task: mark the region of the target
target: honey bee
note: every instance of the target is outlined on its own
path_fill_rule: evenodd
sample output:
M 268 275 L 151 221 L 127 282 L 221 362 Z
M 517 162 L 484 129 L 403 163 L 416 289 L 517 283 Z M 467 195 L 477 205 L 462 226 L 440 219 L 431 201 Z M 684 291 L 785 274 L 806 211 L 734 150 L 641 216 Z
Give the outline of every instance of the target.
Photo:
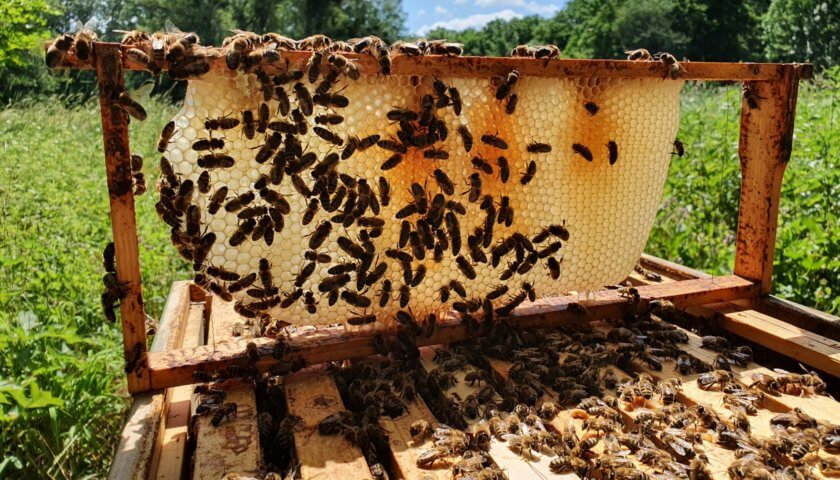
M 701 342 L 703 347 L 709 349 L 716 351 L 722 351 L 729 348 L 729 340 L 723 337 L 709 335 L 702 337 Z
M 673 155 L 675 154 L 679 156 L 679 157 L 683 157 L 685 152 L 684 146 L 683 142 L 678 139 L 675 139 L 673 143 L 674 149 L 671 154 Z
M 679 78 L 680 74 L 686 70 L 677 60 L 672 54 L 668 53 L 658 53 L 658 59 L 666 68 L 666 73 L 664 78 L 668 78 L 675 79 Z
M 238 69 L 241 62 L 243 51 L 249 47 L 251 43 L 248 37 L 237 32 L 231 40 L 230 42 L 225 45 L 227 47 L 226 58 L 226 64 L 229 69 L 234 70 Z
M 518 72 L 515 69 L 508 74 L 506 78 L 499 86 L 496 90 L 495 94 L 496 100 L 503 100 L 509 95 L 512 88 L 517 82 L 519 78 Z
M 229 155 L 221 153 L 211 153 L 199 156 L 197 163 L 199 167 L 207 169 L 224 168 L 229 168 L 233 166 L 235 162 L 234 158 Z
M 297 42 L 297 50 L 319 50 L 328 49 L 333 43 L 332 39 L 322 34 L 315 34 L 302 39 Z
M 143 121 L 147 116 L 146 109 L 129 94 L 123 90 L 118 96 L 116 101 L 117 105 L 121 108 L 128 114 L 138 120 Z
M 77 58 L 83 61 L 90 59 L 93 52 L 93 44 L 98 38 L 97 34 L 92 29 L 93 23 L 93 19 L 89 19 L 76 33 L 74 39 L 75 53 Z
M 68 33 L 64 33 L 55 39 L 47 50 L 46 57 L 46 63 L 49 68 L 55 68 L 65 56 L 73 45 L 74 41 L 74 37 Z
M 454 87 L 448 87 L 448 95 L 454 112 L 458 117 L 461 114 L 463 105 L 461 97 L 459 91 Z
M 515 111 L 516 107 L 518 103 L 518 94 L 514 93 L 507 97 L 507 100 L 505 106 L 505 114 L 512 115 Z
M 593 156 L 589 148 L 582 144 L 578 143 L 573 143 L 572 148 L 573 152 L 579 155 L 589 162 L 593 162 Z
M 229 419 L 236 416 L 237 410 L 237 404 L 232 402 L 227 402 L 220 406 L 216 411 L 211 419 L 211 423 L 214 427 L 218 427 L 225 419 Z
M 510 57 L 534 57 L 537 49 L 535 47 L 531 47 L 525 44 L 523 44 L 515 47 L 510 53 Z
M 623 52 L 628 55 L 627 59 L 631 61 L 648 61 L 652 60 L 652 56 L 648 50 L 643 48 L 639 48 L 641 49 L 630 50 Z
M 210 131 L 215 130 L 226 130 L 234 128 L 240 124 L 240 120 L 236 118 L 222 117 L 220 118 L 210 118 L 205 121 L 205 128 Z M 174 122 L 169 122 L 172 123 L 172 126 L 174 132 Z
M 375 322 L 377 317 L 374 313 L 370 315 L 356 315 L 352 316 L 347 319 L 347 323 L 354 326 L 358 326 L 370 324 Z
M 697 384 L 701 389 L 708 390 L 716 385 L 722 386 L 734 380 L 733 373 L 721 370 L 714 370 L 716 371 L 701 374 L 697 379 Z
M 126 52 L 126 56 L 131 60 L 141 65 L 145 68 L 151 71 L 156 72 L 157 68 L 153 63 L 151 57 L 144 51 L 140 49 L 136 48 L 129 48 Z
M 142 342 L 137 342 L 132 349 L 124 352 L 125 364 L 125 373 L 129 374 L 133 372 L 143 365 L 140 364 L 140 362 L 143 357 L 144 350 L 144 346 Z
M 482 143 L 500 149 L 507 149 L 509 144 L 499 137 L 495 135 L 485 134 L 481 136 Z
M 444 160 L 449 159 L 449 153 L 445 150 L 433 148 L 427 148 L 423 153 L 425 158 L 429 159 L 440 160 Z
M 469 192 L 468 200 L 473 203 L 478 201 L 481 196 L 482 186 L 482 182 L 479 173 L 473 173 L 469 176 L 468 181 L 469 189 L 465 193 Z
M 550 153 L 552 149 L 551 145 L 544 143 L 536 142 L 532 142 L 527 146 L 527 150 L 529 153 L 533 153 L 537 154 L 542 153 Z
M 534 177 L 536 173 L 537 167 L 536 163 L 534 161 L 530 161 L 527 166 L 526 172 L 521 175 L 520 181 L 521 185 L 528 185 Z
M 618 148 L 617 144 L 614 140 L 610 140 L 607 144 L 609 155 L 609 164 L 614 165 L 618 159 Z
M 491 165 L 480 157 L 476 156 L 477 157 L 473 157 L 471 161 L 473 168 L 479 170 L 488 175 L 492 175 L 493 169 Z

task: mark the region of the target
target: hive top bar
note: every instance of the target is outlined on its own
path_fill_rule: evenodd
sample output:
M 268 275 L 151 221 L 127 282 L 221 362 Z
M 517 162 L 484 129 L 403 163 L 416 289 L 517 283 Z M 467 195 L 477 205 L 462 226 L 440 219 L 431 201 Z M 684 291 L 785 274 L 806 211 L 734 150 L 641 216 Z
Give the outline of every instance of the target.
M 391 73 L 399 75 L 411 75 L 415 74 L 470 77 L 490 77 L 506 75 L 512 68 L 527 76 L 563 77 L 663 78 L 666 69 L 660 62 L 638 62 L 623 60 L 589 59 L 548 59 L 435 55 L 415 56 L 394 55 Z M 813 64 L 698 62 L 683 62 L 684 71 L 679 78 L 685 80 L 728 81 L 757 81 L 781 78 L 786 70 L 795 69 L 800 79 L 813 79 Z M 356 60 L 362 74 L 376 74 L 380 69 L 375 59 L 368 55 L 345 53 L 347 57 Z M 226 70 L 224 53 L 227 49 L 216 47 L 199 47 L 206 49 L 212 70 Z M 281 56 L 283 60 L 280 65 L 285 69 L 285 59 L 292 66 L 305 63 L 312 56 L 312 51 L 282 51 Z M 92 64 L 80 60 L 73 55 L 67 55 L 54 68 L 92 69 Z M 124 68 L 130 70 L 145 70 L 144 66 L 124 56 Z M 47 51 L 53 42 L 47 42 L 44 47 Z M 164 61 L 163 70 L 169 69 Z M 131 46 L 122 46 L 126 51 Z

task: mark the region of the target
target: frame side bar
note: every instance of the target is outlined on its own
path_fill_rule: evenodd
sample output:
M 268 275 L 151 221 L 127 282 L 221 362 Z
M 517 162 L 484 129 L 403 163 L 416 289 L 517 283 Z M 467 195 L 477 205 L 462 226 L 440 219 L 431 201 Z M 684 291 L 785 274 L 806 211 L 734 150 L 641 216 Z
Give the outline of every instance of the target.
M 516 68 L 522 75 L 563 78 L 571 77 L 652 78 L 664 79 L 667 68 L 660 62 L 635 62 L 624 60 L 596 59 L 542 59 L 507 57 L 448 56 L 436 55 L 412 56 L 394 55 L 392 65 L 392 75 L 416 75 L 486 77 L 503 76 Z M 808 64 L 750 63 L 721 62 L 682 62 L 685 71 L 679 77 L 683 80 L 727 81 L 763 81 L 783 78 L 787 68 L 796 65 L 800 79 L 813 78 L 813 66 Z M 312 55 L 311 51 L 290 51 L 282 50 L 278 69 L 284 69 L 287 59 L 291 68 L 298 68 L 307 62 Z M 355 61 L 363 74 L 379 75 L 379 64 L 372 56 L 349 53 L 343 53 L 349 58 Z M 227 71 L 224 48 L 210 47 L 199 47 L 204 49 L 212 71 Z M 68 54 L 56 68 L 91 69 L 91 65 Z M 124 56 L 124 69 L 129 70 L 146 70 L 145 66 Z M 126 50 L 134 46 L 113 43 L 97 42 Z M 168 70 L 168 62 L 164 62 L 163 70 Z M 49 41 L 44 48 L 49 48 Z
M 762 295 L 771 293 L 773 267 L 779 205 L 783 175 L 791 155 L 794 122 L 799 80 L 799 69 L 792 65 L 787 67 L 781 79 L 770 81 L 749 81 L 744 83 L 743 91 L 739 151 L 742 179 L 741 186 L 734 274 L 759 282 Z
M 94 56 L 100 93 L 100 105 L 112 228 L 115 250 L 117 280 L 127 283 L 128 293 L 120 304 L 124 348 L 127 355 L 139 344 L 142 356 L 135 370 L 127 375 L 128 391 L 134 393 L 150 390 L 151 385 L 147 367 L 147 347 L 145 331 L 145 315 L 143 307 L 142 288 L 134 199 L 132 185 L 128 128 L 128 117 L 115 101 L 124 89 L 122 54 L 119 45 L 107 43 L 94 43 Z

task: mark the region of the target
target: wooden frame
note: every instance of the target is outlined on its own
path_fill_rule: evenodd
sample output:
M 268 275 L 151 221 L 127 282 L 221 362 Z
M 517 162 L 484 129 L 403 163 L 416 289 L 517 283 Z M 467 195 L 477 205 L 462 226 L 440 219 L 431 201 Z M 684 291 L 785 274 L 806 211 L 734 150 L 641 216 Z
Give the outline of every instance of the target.
M 685 63 L 680 79 L 744 81 L 739 151 L 742 179 L 734 276 L 698 278 L 640 288 L 643 306 L 652 299 L 668 299 L 680 308 L 746 299 L 755 300 L 770 293 L 779 200 L 784 169 L 790 157 L 798 81 L 813 77 L 813 67 L 807 64 Z M 127 59 L 121 44 L 95 42 L 92 64 L 67 55 L 58 68 L 95 68 L 99 82 L 104 142 L 118 278 L 128 284 L 129 294 L 120 304 L 125 349 L 129 351 L 141 343 L 146 361 L 127 378 L 131 394 L 192 383 L 192 372 L 201 369 L 216 369 L 245 360 L 243 341 L 160 352 L 146 352 L 136 220 L 130 182 L 130 152 L 127 117 L 115 103 L 123 85 L 123 70 L 139 70 L 143 67 Z M 665 78 L 666 69 L 661 63 L 606 60 L 572 60 L 430 56 L 414 57 L 394 57 L 392 74 L 487 77 L 504 75 L 514 68 L 524 75 L 567 77 Z M 260 370 L 266 370 L 275 364 L 301 355 L 309 364 L 373 354 L 373 332 L 354 334 L 327 328 L 294 336 L 289 341 L 295 348 L 284 360 L 273 359 L 270 354 L 274 341 L 266 338 L 257 341 L 261 353 Z M 630 306 L 630 300 L 614 292 L 599 292 L 593 302 L 587 302 L 585 315 L 569 307 L 578 302 L 575 297 L 551 298 L 517 309 L 509 322 L 524 327 L 545 327 L 572 321 L 592 320 L 622 313 Z M 451 320 L 440 326 L 433 336 L 420 342 L 426 345 L 456 341 L 479 333 Z M 348 55 L 357 59 L 361 73 L 378 73 L 377 64 L 370 56 Z M 222 49 L 205 48 L 213 70 L 225 69 Z M 292 65 L 304 63 L 311 53 L 292 51 L 281 53 Z

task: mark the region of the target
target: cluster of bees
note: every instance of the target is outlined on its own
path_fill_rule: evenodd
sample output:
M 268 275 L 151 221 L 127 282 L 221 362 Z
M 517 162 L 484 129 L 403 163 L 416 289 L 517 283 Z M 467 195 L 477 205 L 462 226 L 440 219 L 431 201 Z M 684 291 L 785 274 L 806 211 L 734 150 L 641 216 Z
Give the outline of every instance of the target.
M 351 101 L 334 90 L 340 78 L 360 79 L 357 65 L 341 53 L 368 54 L 376 58 L 381 74 L 390 74 L 391 55 L 461 55 L 461 45 L 440 40 L 399 41 L 390 46 L 374 35 L 342 42 L 318 34 L 297 41 L 271 32 L 263 35 L 238 30 L 224 41 L 222 51 L 201 46 L 196 34 L 183 32 L 168 23 L 166 32 L 122 31 L 126 57 L 157 74 L 164 66 L 175 79 L 207 74 L 212 57 L 224 55 L 227 68 L 254 74 L 262 88 L 263 102 L 254 110 L 204 121 L 208 136 L 192 142 L 202 173 L 196 180 L 182 180 L 166 157 L 161 157 L 160 201 L 155 205 L 159 215 L 172 229 L 172 240 L 181 255 L 193 262 L 197 282 L 227 301 L 236 298 L 236 311 L 250 320 L 259 319 L 263 331 L 276 332 L 283 322 L 272 321 L 267 312 L 300 304 L 308 314 L 316 314 L 323 295 L 331 306 L 341 301 L 362 311 L 345 319 L 352 326 L 372 324 L 378 320 L 368 309 L 398 303 L 403 312 L 410 304 L 412 290 L 422 283 L 429 269 L 423 262 L 427 256 L 440 263 L 448 250 L 463 277 L 476 279 L 475 266 L 484 263 L 496 267 L 509 256 L 514 256 L 499 277 L 504 283 L 541 265 L 555 281 L 560 275 L 562 257 L 557 255 L 570 233 L 564 224 L 551 225 L 531 238 L 517 232 L 503 238 L 494 238 L 494 225 L 512 226 L 515 216 L 509 197 L 483 194 L 483 183 L 494 176 L 506 184 L 514 173 L 507 155 L 508 141 L 494 132 L 474 133 L 464 124 L 451 127 L 443 121 L 440 110 L 449 108 L 459 117 L 463 107 L 458 89 L 438 79 L 416 107 L 397 107 L 387 112 L 387 119 L 399 125 L 395 139 L 376 134 L 363 137 L 343 136 L 333 130 L 345 120 L 339 112 Z M 425 159 L 445 161 L 451 153 L 440 147 L 453 128 L 467 155 L 477 142 L 498 150 L 495 160 L 476 155 L 470 161 L 474 171 L 465 181 L 466 192 L 456 193 L 457 185 L 441 167 L 428 178 L 439 192 L 417 181 L 410 186 L 413 200 L 394 215 L 401 226 L 398 246 L 380 252 L 372 247 L 388 219 L 378 214 L 391 201 L 391 189 L 385 175 L 374 182 L 340 173 L 340 164 L 356 153 L 374 147 L 388 151 L 391 156 L 379 166 L 383 172 L 397 167 L 411 150 L 420 150 Z M 306 256 L 293 285 L 275 285 L 270 260 L 262 258 L 258 271 L 243 275 L 206 262 L 218 234 L 203 227 L 207 214 L 235 214 L 241 223 L 228 242 L 232 248 L 250 241 L 272 246 L 285 225 L 292 206 L 278 188 L 286 180 L 308 203 L 301 224 L 307 225 L 320 213 L 332 214 L 328 220 L 318 223 L 309 238 Z M 444 303 L 456 292 L 463 298 L 453 305 L 472 326 L 481 316 L 487 324 L 536 296 L 529 281 L 517 288 L 503 284 L 486 296 L 472 299 L 457 279 L 438 288 Z M 236 160 L 225 151 L 227 133 L 237 130 L 248 140 L 262 135 L 263 142 L 253 157 L 272 168 L 253 183 L 253 190 L 232 195 L 227 185 L 215 189 L 209 173 L 232 167 Z M 58 37 L 48 50 L 47 63 L 54 67 L 68 54 L 88 62 L 95 33 L 88 28 Z M 494 95 L 508 115 L 514 115 L 519 98 L 515 88 L 520 76 L 515 70 L 499 80 Z M 307 50 L 313 52 L 305 68 L 271 75 L 263 67 L 280 63 L 283 50 Z M 130 190 L 139 196 L 146 190 L 141 157 L 134 154 L 119 193 Z M 467 212 L 459 196 L 479 205 L 486 219 L 472 232 L 463 232 L 461 217 Z M 533 47 L 521 44 L 511 52 L 512 57 L 559 58 L 559 49 L 552 45 Z M 335 149 L 322 158 L 303 146 L 300 138 L 310 130 Z M 341 258 L 319 250 L 338 228 L 360 227 L 355 235 L 337 237 Z M 116 102 L 132 117 L 142 121 L 146 115 L 143 107 L 124 91 Z M 671 55 L 631 51 L 630 60 L 649 60 L 678 65 Z M 315 290 L 303 288 L 315 271 L 328 262 L 334 264 Z M 177 127 L 170 121 L 162 130 L 157 149 L 164 154 Z M 518 179 L 523 188 L 537 175 L 538 162 L 530 159 Z M 573 143 L 570 150 L 589 163 L 597 155 L 584 143 Z M 536 141 L 527 146 L 527 154 L 541 155 L 553 152 L 550 144 Z M 611 139 L 605 149 L 610 166 L 619 160 L 619 145 Z M 397 265 L 404 272 L 402 285 L 384 277 Z M 114 295 L 102 295 L 107 317 L 113 318 Z M 584 107 L 594 117 L 601 107 L 591 100 Z M 210 198 L 205 212 L 198 204 L 199 195 Z M 681 144 L 675 141 L 675 153 L 682 154 Z M 276 112 L 267 102 L 278 102 Z M 435 323 L 432 314 L 424 323 Z
M 771 416 L 772 437 L 757 438 L 751 430 L 750 418 L 756 415 L 767 397 L 785 394 L 812 395 L 826 394 L 827 385 L 815 372 L 795 373 L 778 371 L 778 375 L 755 374 L 751 385 L 739 382 L 730 369 L 748 366 L 753 352 L 746 346 L 731 346 L 726 337 L 704 336 L 701 344 L 732 361 L 707 363 L 688 354 L 681 345 L 690 340 L 685 332 L 649 312 L 612 321 L 602 329 L 580 326 L 548 330 L 521 330 L 501 322 L 494 325 L 486 337 L 434 350 L 433 363 L 424 365 L 415 340 L 422 332 L 405 326 L 394 336 L 377 335 L 375 344 L 381 359 L 362 362 L 332 364 L 327 371 L 334 377 L 346 409 L 325 416 L 316 427 L 321 435 L 340 435 L 362 450 L 375 479 L 387 478 L 393 469 L 388 436 L 378 419 L 402 417 L 411 403 L 423 399 L 437 421 L 417 420 L 408 429 L 415 445 L 431 444 L 417 455 L 416 464 L 421 470 L 448 465 L 455 477 L 487 480 L 509 478 L 488 452 L 492 443 L 500 443 L 530 462 L 549 457 L 549 467 L 555 474 L 574 473 L 582 478 L 644 480 L 656 478 L 699 480 L 711 478 L 707 454 L 711 444 L 733 451 L 735 459 L 726 467 L 730 479 L 813 479 L 815 469 L 827 476 L 840 475 L 840 426 L 819 421 L 798 409 Z M 299 418 L 283 413 L 267 414 L 264 410 L 259 416 L 260 434 L 269 452 L 282 451 L 283 463 L 270 462 L 269 471 L 295 471 L 292 436 L 303 433 Z M 681 376 L 668 378 L 663 364 L 672 359 L 675 374 L 688 375 L 704 390 L 722 392 L 722 407 L 683 403 Z M 267 390 L 272 393 L 264 408 L 277 404 L 283 394 L 281 378 L 268 373 L 258 378 L 258 392 Z M 219 423 L 230 415 L 222 394 L 209 408 Z M 488 357 L 510 362 L 505 378 L 500 377 L 487 364 Z M 684 315 L 662 300 L 651 307 L 662 316 Z M 201 394 L 218 397 L 218 388 L 202 385 Z M 663 371 L 662 376 L 644 373 L 644 367 L 655 372 Z M 626 377 L 623 372 L 640 372 Z M 265 478 L 279 478 L 279 472 Z
M 271 34 L 263 36 L 241 31 L 225 41 L 228 66 L 254 73 L 261 87 L 262 101 L 256 111 L 244 110 L 240 115 L 205 119 L 206 136 L 191 143 L 201 172 L 196 181 L 179 178 L 167 157 L 161 157 L 160 200 L 155 206 L 159 215 L 172 229 L 172 241 L 183 257 L 193 262 L 196 282 L 229 302 L 236 295 L 235 309 L 240 315 L 276 332 L 276 324 L 266 312 L 302 304 L 308 314 L 317 314 L 319 298 L 326 296 L 330 307 L 340 301 L 363 311 L 345 320 L 351 326 L 373 324 L 378 318 L 367 309 L 399 303 L 398 323 L 414 316 L 407 311 L 413 289 L 424 281 L 428 268 L 423 261 L 441 262 L 450 251 L 461 274 L 471 281 L 477 277 L 475 265 L 484 263 L 497 268 L 504 259 L 508 263 L 499 278 L 504 282 L 542 265 L 553 280 L 559 279 L 561 258 L 556 255 L 571 233 L 563 223 L 548 226 L 530 238 L 518 232 L 502 238 L 494 236 L 496 225 L 512 226 L 516 214 L 508 196 L 483 194 L 483 182 L 496 176 L 505 185 L 512 179 L 512 169 L 506 157 L 508 142 L 495 133 L 473 134 L 465 124 L 455 128 L 467 155 L 477 142 L 498 152 L 493 162 L 476 155 L 471 160 L 474 171 L 466 181 L 466 192 L 456 192 L 456 184 L 442 168 L 435 169 L 426 183 L 411 183 L 411 201 L 402 206 L 390 220 L 379 213 L 391 203 L 391 186 L 384 175 L 374 182 L 340 172 L 340 164 L 358 152 L 378 147 L 391 155 L 379 167 L 384 173 L 402 163 L 411 149 L 421 151 L 424 158 L 441 162 L 451 155 L 438 145 L 449 137 L 450 128 L 442 118 L 444 108 L 461 115 L 462 103 L 458 89 L 436 78 L 431 90 L 420 98 L 417 107 L 396 107 L 386 113 L 387 119 L 399 126 L 394 139 L 375 134 L 364 137 L 343 136 L 332 129 L 345 121 L 339 110 L 349 105 L 349 98 L 333 91 L 340 78 L 356 79 L 359 75 L 354 63 L 339 53 L 346 50 L 377 55 L 390 51 L 378 37 L 368 37 L 344 44 L 318 35 L 296 42 Z M 331 216 L 313 226 L 302 265 L 293 282 L 293 289 L 281 291 L 271 274 L 272 265 L 267 258 L 260 259 L 258 271 L 243 275 L 206 262 L 218 235 L 201 227 L 204 213 L 196 197 L 207 195 L 206 214 L 236 214 L 240 224 L 226 242 L 234 248 L 249 240 L 271 246 L 284 229 L 292 207 L 278 187 L 290 184 L 308 205 L 300 221 L 309 226 L 318 213 Z M 531 284 L 524 281 L 519 289 L 502 285 L 483 298 L 471 299 L 460 281 L 454 279 L 438 289 L 444 304 L 456 293 L 461 299 L 452 306 L 474 325 L 479 314 L 488 325 L 496 316 L 505 316 L 525 300 L 537 297 Z M 260 135 L 265 140 L 254 153 L 255 162 L 271 167 L 253 183 L 253 189 L 232 196 L 227 186 L 214 187 L 209 173 L 234 166 L 235 159 L 224 151 L 227 133 L 237 128 L 248 141 Z M 266 58 L 266 44 L 314 50 L 305 69 L 288 69 L 272 76 L 260 68 Z M 510 116 L 516 111 L 518 73 L 514 70 L 501 80 L 494 95 Z M 373 246 L 388 220 L 401 222 L 398 244 L 380 251 Z M 482 226 L 464 234 L 461 218 L 468 213 L 461 197 L 479 206 L 485 217 Z M 394 46 L 402 53 L 417 47 L 423 52 L 459 54 L 449 43 L 432 41 Z M 300 138 L 310 130 L 333 147 L 323 158 L 305 148 Z M 164 154 L 177 128 L 172 121 L 166 125 L 158 141 L 158 150 Z M 537 174 L 537 162 L 531 159 L 519 178 L 518 185 L 526 187 Z M 545 155 L 553 150 L 548 143 L 533 142 L 526 147 L 528 155 Z M 303 288 L 322 264 L 333 264 L 312 290 Z M 404 274 L 401 286 L 384 276 L 396 264 Z M 334 236 L 340 257 L 320 250 Z M 593 154 L 584 146 L 576 143 L 572 148 L 591 162 Z M 618 147 L 611 141 L 609 160 L 612 165 L 618 159 Z M 432 313 L 422 323 L 434 325 L 436 319 Z M 250 56 L 255 52 L 262 52 L 259 63 Z M 268 104 L 277 101 L 276 111 Z
M 554 473 L 576 473 L 584 478 L 637 479 L 654 478 L 710 478 L 704 444 L 711 443 L 735 451 L 736 461 L 727 467 L 730 478 L 813 478 L 812 467 L 827 475 L 840 473 L 838 458 L 819 454 L 821 448 L 828 453 L 840 453 L 840 427 L 817 421 L 799 409 L 772 416 L 773 438 L 754 438 L 748 417 L 756 414 L 766 396 L 783 393 L 824 394 L 827 387 L 815 372 L 796 374 L 783 372 L 778 376 L 756 375 L 752 384 L 743 386 L 729 371 L 695 358 L 686 363 L 687 353 L 679 346 L 688 340 L 686 333 L 651 315 L 630 316 L 605 333 L 583 329 L 525 332 L 497 324 L 486 338 L 435 352 L 436 368 L 426 373 L 407 370 L 399 381 L 414 380 L 413 392 L 419 392 L 441 424 L 416 421 L 410 431 L 419 445 L 431 437 L 434 446 L 417 457 L 417 466 L 427 469 L 447 461 L 458 478 L 505 478 L 486 452 L 491 441 L 505 442 L 511 450 L 532 461 L 539 455 L 549 455 Z M 723 403 L 730 415 L 701 404 L 687 405 L 680 402 L 682 384 L 679 377 L 659 380 L 642 372 L 631 378 L 618 376 L 612 366 L 631 372 L 643 365 L 660 372 L 666 359 L 675 360 L 675 371 L 704 372 L 695 377 L 699 388 L 724 392 Z M 745 366 L 753 357 L 748 347 L 730 347 L 726 338 L 709 336 L 702 339 L 705 346 L 719 351 L 718 358 L 729 358 L 734 366 Z M 483 355 L 512 362 L 506 379 L 495 378 L 488 371 Z M 458 380 L 478 385 L 464 398 L 449 393 Z M 573 408 L 567 414 L 581 423 L 575 428 L 568 418 L 563 429 L 553 422 L 564 406 Z M 393 357 L 402 370 L 413 364 L 403 351 Z M 374 391 L 392 375 L 367 374 L 360 377 L 376 379 Z M 395 355 L 390 348 L 381 351 Z M 455 372 L 467 372 L 460 378 Z

